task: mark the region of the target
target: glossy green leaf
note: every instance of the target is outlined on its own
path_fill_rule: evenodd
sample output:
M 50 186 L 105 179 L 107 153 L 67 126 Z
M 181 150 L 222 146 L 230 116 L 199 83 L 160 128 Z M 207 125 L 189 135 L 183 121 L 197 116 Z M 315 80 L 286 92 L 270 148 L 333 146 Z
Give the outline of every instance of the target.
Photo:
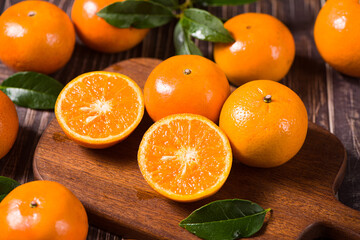
M 153 1 L 141 0 L 128 0 L 121 2 L 116 2 L 107 6 L 99 11 L 97 15 L 102 18 L 107 22 L 112 25 L 119 28 L 127 28 L 131 27 L 140 28 L 153 28 L 161 26 L 169 22 L 175 17 L 170 8 L 159 3 L 160 0 Z
M 200 50 L 195 44 L 192 40 L 189 34 L 183 28 L 181 24 L 180 20 L 175 27 L 174 32 L 174 37 L 173 35 L 175 49 L 177 55 L 198 55 L 202 56 L 202 54 Z
M 7 79 L 0 85 L 0 89 L 16 104 L 20 106 L 36 109 L 53 109 L 58 95 L 61 91 L 64 86 L 56 80 L 46 75 L 34 72 L 20 72 L 11 76 Z
M 233 42 L 234 40 L 228 31 L 224 27 L 222 21 L 213 15 L 206 11 L 201 9 L 193 8 L 189 8 L 184 11 L 184 15 L 182 16 L 181 23 L 184 30 L 188 32 L 193 37 L 203 40 L 214 42 L 221 42 L 226 43 Z
M 204 6 L 215 6 L 232 5 L 241 5 L 251 3 L 256 1 L 258 0 L 193 0 L 194 3 L 200 4 Z
M 5 176 L 0 176 L 0 202 L 6 197 L 8 193 L 9 193 L 18 186 L 21 185 L 18 182 L 10 178 L 4 177 Z
M 151 2 L 155 2 L 171 8 L 172 9 L 176 9 L 178 6 L 179 5 L 178 0 L 150 0 Z
M 236 199 L 230 199 L 228 200 L 221 200 L 210 203 L 196 210 L 185 219 L 181 221 L 179 225 L 202 239 L 211 240 L 231 240 L 243 237 L 249 237 L 261 229 L 266 214 L 270 209 L 265 210 L 257 204 L 246 200 Z

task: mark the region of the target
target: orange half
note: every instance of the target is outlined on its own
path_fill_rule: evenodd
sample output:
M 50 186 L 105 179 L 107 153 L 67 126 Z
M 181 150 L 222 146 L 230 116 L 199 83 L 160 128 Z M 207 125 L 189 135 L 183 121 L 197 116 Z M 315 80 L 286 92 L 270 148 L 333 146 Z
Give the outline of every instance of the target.
M 55 105 L 55 114 L 59 124 L 67 136 L 79 144 L 86 147 L 93 148 L 104 148 L 109 147 L 126 138 L 139 124 L 144 114 L 144 101 L 142 92 L 139 86 L 130 78 L 122 74 L 110 72 L 97 71 L 83 74 L 77 77 L 66 85 L 59 95 Z
M 230 145 L 226 136 L 219 127 L 210 120 L 199 115 L 191 114 L 174 114 L 161 119 L 152 125 L 144 135 L 139 147 L 138 156 L 138 163 L 142 174 L 149 185 L 156 191 L 162 195 L 173 200 L 184 202 L 196 201 L 212 195 L 218 191 L 225 182 L 230 172 L 232 164 L 232 154 Z

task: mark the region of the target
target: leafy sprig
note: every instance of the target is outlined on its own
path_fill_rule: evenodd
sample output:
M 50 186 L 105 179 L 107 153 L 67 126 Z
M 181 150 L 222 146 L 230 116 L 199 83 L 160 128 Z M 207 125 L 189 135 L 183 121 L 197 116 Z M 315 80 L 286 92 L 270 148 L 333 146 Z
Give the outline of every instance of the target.
M 46 75 L 40 73 L 32 72 L 18 72 L 9 77 L 8 79 L 4 80 L 0 86 L 0 90 L 4 92 L 13 102 L 19 106 L 35 109 L 53 109 L 59 93 L 60 93 L 63 87 L 61 83 L 54 79 Z
M 138 28 L 153 28 L 162 26 L 176 19 L 178 20 L 174 32 L 174 43 L 176 54 L 187 54 L 202 55 L 201 50 L 197 47 L 192 38 L 213 42 L 230 43 L 234 41 L 231 35 L 225 28 L 221 20 L 207 11 L 194 6 L 212 6 L 235 5 L 250 3 L 257 0 L 187 0 L 181 4 L 176 0 L 128 0 L 126 1 L 113 3 L 100 10 L 97 14 L 107 22 L 112 25 L 119 28 L 127 28 L 131 27 Z
M 5 176 L 0 176 L 0 203 L 8 194 L 9 193 L 18 186 L 21 184 L 11 178 L 3 177 Z
M 261 229 L 263 225 L 266 213 L 272 210 L 270 208 L 264 209 L 257 204 L 247 200 L 237 199 L 228 199 L 224 200 L 218 200 L 210 203 L 194 211 L 185 219 L 181 221 L 179 225 L 202 239 L 211 240 L 232 240 L 245 237 L 249 237 L 253 235 Z

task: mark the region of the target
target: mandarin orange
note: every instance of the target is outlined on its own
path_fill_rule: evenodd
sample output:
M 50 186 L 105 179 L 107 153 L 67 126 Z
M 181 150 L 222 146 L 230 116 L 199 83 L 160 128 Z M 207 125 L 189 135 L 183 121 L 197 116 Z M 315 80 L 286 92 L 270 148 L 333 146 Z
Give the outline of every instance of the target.
M 3 200 L 0 204 L 0 240 L 18 240 L 22 239 L 31 240 L 47 239 L 60 240 L 86 240 L 88 229 L 88 222 L 87 215 L 83 206 L 73 193 L 61 184 L 50 181 L 32 181 L 19 186 L 10 192 Z
M 205 117 L 199 115 L 186 113 L 170 115 L 161 119 L 152 125 L 144 135 L 139 147 L 138 156 L 138 163 L 142 174 L 149 185 L 157 192 L 166 197 L 176 201 L 187 202 L 199 200 L 215 194 L 222 186 L 225 182 L 230 172 L 232 164 L 232 154 L 230 145 L 226 136 L 217 125 Z
M 232 93 L 226 101 L 221 111 L 219 125 L 229 138 L 235 158 L 247 165 L 257 167 L 273 167 L 281 165 L 290 160 L 300 149 L 304 143 L 307 132 L 308 123 L 307 112 L 303 102 L 296 93 L 284 85 L 270 80 L 256 80 L 245 84 L 241 86 Z
M 14 104 L 6 94 L 0 91 L 0 159 L 4 157 L 11 149 L 16 139 L 19 127 L 19 122 L 17 112 Z
M 225 22 L 224 26 L 232 35 L 236 42 L 227 44 L 221 43 L 216 43 L 214 49 L 214 57 L 215 61 L 225 73 L 230 82 L 237 86 L 253 80 L 266 79 L 277 81 L 281 80 L 288 72 L 294 59 L 295 53 L 295 43 L 292 35 L 288 28 L 280 21 L 273 16 L 261 13 L 244 13 L 234 17 Z
M 347 75 L 355 77 L 360 77 L 360 33 L 359 29 L 360 23 L 360 4 L 358 0 L 328 0 L 324 5 L 317 16 L 314 28 L 314 38 L 318 50 L 323 59 L 331 66 L 338 71 Z
M 145 84 L 144 89 L 145 106 L 148 113 L 153 120 L 156 121 L 166 116 L 177 113 L 189 113 L 198 114 L 206 117 L 217 123 L 219 117 L 220 111 L 223 104 L 230 93 L 230 87 L 225 75 L 221 69 L 213 62 L 203 57 L 195 55 L 179 55 L 168 58 L 157 66 L 150 74 Z
M 144 113 L 144 104 L 143 95 L 141 89 L 133 80 L 126 76 L 118 73 L 98 71 L 83 74 L 74 79 L 66 85 L 59 95 L 55 105 L 55 115 L 61 127 L 67 136 L 79 144 L 86 147 L 93 148 L 104 148 L 109 147 L 125 139 L 139 125 Z
M 52 73 L 60 69 L 70 60 L 75 44 L 75 31 L 72 23 L 70 19 L 63 10 L 51 3 L 43 1 L 22 1 L 10 7 L 4 11 L 0 18 L 0 58 L 2 62 L 10 68 L 16 71 L 33 71 L 48 74 Z
M 113 53 L 127 50 L 134 47 L 142 41 L 148 33 L 149 29 L 123 28 L 118 28 L 109 24 L 103 19 L 97 16 L 96 13 L 103 8 L 115 2 L 120 2 L 125 0 L 75 0 L 72 7 L 71 16 L 78 34 L 83 43 L 89 47 L 100 52 Z

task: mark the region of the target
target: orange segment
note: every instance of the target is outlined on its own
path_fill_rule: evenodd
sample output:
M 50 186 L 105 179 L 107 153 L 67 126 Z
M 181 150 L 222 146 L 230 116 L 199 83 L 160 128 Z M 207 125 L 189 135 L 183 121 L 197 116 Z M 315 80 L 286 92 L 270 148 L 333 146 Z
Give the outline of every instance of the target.
M 79 76 L 66 85 L 58 97 L 55 108 L 55 114 L 58 121 L 64 132 L 72 139 L 81 145 L 93 148 L 104 148 L 113 145 L 127 137 L 138 125 L 143 117 L 144 109 L 144 102 L 142 92 L 138 85 L 131 79 L 124 75 L 116 73 L 98 71 L 83 74 Z
M 230 145 L 228 140 L 224 133 L 210 120 L 199 115 L 191 114 L 175 114 L 161 119 L 151 126 L 145 134 L 140 144 L 138 155 L 138 161 L 141 172 L 150 186 L 159 193 L 168 198 L 178 201 L 195 201 L 209 196 L 217 192 L 225 182 L 229 174 L 232 163 L 232 154 Z

